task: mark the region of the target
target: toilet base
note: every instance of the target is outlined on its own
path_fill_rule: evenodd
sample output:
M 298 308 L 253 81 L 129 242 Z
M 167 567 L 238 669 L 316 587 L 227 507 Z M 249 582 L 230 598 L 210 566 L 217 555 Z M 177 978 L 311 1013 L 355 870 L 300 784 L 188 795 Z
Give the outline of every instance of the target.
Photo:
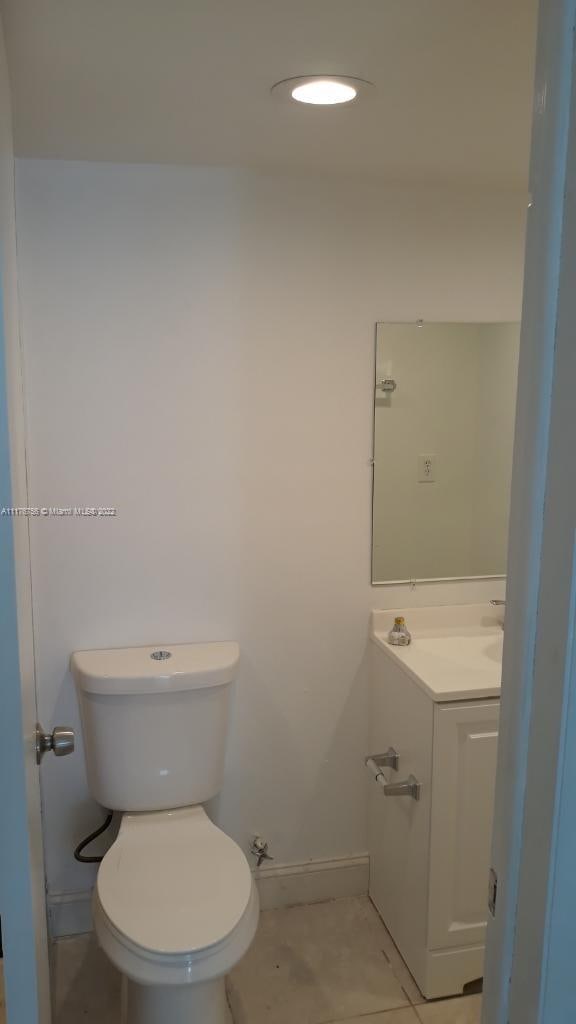
M 233 1024 L 226 997 L 224 977 L 182 986 L 178 985 L 147 986 L 136 983 L 124 976 L 122 982 L 122 1003 L 121 1024 Z

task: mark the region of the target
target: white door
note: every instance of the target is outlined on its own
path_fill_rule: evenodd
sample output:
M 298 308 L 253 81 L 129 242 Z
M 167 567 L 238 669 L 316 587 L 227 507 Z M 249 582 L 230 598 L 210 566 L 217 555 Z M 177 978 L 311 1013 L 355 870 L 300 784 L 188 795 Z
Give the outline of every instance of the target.
M 568 1024 L 576 1019 L 576 388 L 576 87 L 574 44 L 576 4 L 573 0 L 542 0 L 540 16 L 531 175 L 533 203 L 529 213 L 510 538 L 499 757 L 492 857 L 498 880 L 495 919 L 489 923 L 483 1017 L 485 1024 Z
M 0 646 L 1 656 L 0 719 L 3 724 L 0 746 L 0 765 L 2 821 L 0 852 L 0 908 L 4 953 L 4 979 L 8 1019 L 8 1024 L 46 1024 L 50 1018 L 47 960 L 44 883 L 38 773 L 34 745 L 34 732 L 36 716 L 33 680 L 26 680 L 20 666 L 14 549 L 13 522 L 9 516 L 0 514 Z M 3 324 L 3 316 L 0 321 L 0 511 L 12 505 Z
M 486 883 L 489 869 L 498 732 L 499 700 L 479 704 L 471 702 L 446 707 L 437 705 L 435 709 L 428 932 L 428 946 L 432 949 L 484 944 L 487 914 Z
M 14 212 L 14 167 L 11 148 L 9 85 L 0 31 L 0 726 L 0 907 L 4 953 L 3 970 L 6 994 L 8 1024 L 50 1024 L 50 1011 L 43 860 L 38 767 L 35 759 L 34 738 L 36 715 L 28 533 L 27 519 L 15 520 L 1 511 L 16 503 L 26 505 L 26 479 L 16 276 L 16 250 Z

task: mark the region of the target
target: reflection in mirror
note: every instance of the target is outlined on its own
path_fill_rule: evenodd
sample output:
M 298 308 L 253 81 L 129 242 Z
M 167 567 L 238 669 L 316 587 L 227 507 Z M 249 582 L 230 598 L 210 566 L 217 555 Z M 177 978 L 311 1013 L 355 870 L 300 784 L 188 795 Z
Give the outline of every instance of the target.
M 386 324 L 377 324 L 375 397 L 372 583 L 504 575 L 505 571 L 520 325 L 513 323 L 452 323 Z

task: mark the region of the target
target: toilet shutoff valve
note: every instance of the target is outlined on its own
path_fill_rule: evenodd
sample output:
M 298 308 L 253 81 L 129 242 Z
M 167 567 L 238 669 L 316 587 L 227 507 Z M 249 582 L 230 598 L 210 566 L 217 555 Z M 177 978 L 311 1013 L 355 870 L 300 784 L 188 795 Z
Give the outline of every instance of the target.
M 252 839 L 250 847 L 250 851 L 256 858 L 257 867 L 260 867 L 265 860 L 271 860 L 275 859 L 268 853 L 268 843 L 256 834 Z

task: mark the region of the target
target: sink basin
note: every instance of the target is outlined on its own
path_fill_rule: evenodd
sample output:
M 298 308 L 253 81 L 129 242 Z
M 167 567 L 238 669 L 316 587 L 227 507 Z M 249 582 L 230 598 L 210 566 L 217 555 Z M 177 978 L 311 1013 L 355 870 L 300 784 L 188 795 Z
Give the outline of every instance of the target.
M 503 634 L 501 616 L 488 604 L 473 605 L 407 609 L 388 612 L 373 612 L 371 638 L 391 659 L 400 664 L 425 691 L 437 702 L 500 697 Z M 391 646 L 387 640 L 387 635 L 396 614 L 404 615 L 408 628 L 412 634 L 412 643 L 406 647 Z
M 477 634 L 463 634 L 451 636 L 434 637 L 426 636 L 417 637 L 416 642 L 419 651 L 426 652 L 434 658 L 444 660 L 445 662 L 463 669 L 467 669 L 472 666 L 477 668 L 483 665 L 489 670 L 492 665 L 484 662 L 496 663 L 501 669 L 503 645 L 503 634 L 501 630 L 497 636 L 487 630 Z

